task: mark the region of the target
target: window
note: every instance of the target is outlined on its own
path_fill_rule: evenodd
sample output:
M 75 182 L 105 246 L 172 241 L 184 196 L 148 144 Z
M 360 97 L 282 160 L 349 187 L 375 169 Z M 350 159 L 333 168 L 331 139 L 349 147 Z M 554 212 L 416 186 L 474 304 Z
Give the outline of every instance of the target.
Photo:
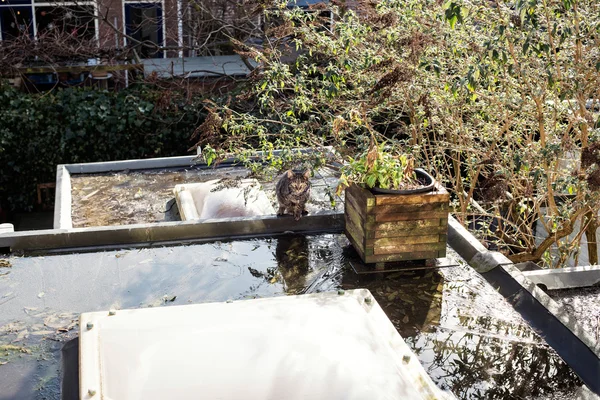
M 127 43 L 136 49 L 140 58 L 160 58 L 164 57 L 164 51 L 157 51 L 151 47 L 142 45 L 141 42 L 152 43 L 158 46 L 164 46 L 163 23 L 163 9 L 161 3 L 125 3 L 124 7 L 125 15 L 126 34 L 137 41 L 133 43 Z
M 0 7 L 0 17 L 1 39 L 8 40 L 14 39 L 24 34 L 33 34 L 33 21 L 31 7 L 23 7 L 20 6 L 16 7 Z
M 30 0 L 0 0 L 0 6 L 16 5 L 21 4 L 31 4 L 32 1 Z
M 95 28 L 93 15 L 94 11 L 92 6 L 85 7 L 79 6 L 64 7 L 36 6 L 35 12 L 37 31 L 38 35 L 54 32 L 64 32 L 76 39 L 81 38 L 90 40 L 95 37 Z
M 11 40 L 25 33 L 34 36 L 54 30 L 62 32 L 68 32 L 74 37 L 88 39 L 94 39 L 96 35 L 96 23 L 94 19 L 95 9 L 93 0 L 86 0 L 55 2 L 47 0 L 0 0 L 0 31 L 2 40 Z

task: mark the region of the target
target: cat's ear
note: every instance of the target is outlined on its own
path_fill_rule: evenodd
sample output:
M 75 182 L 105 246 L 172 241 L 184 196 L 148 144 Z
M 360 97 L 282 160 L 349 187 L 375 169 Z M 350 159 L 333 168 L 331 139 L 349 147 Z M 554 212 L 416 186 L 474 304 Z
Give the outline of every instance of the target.
M 288 178 L 288 179 L 292 179 L 294 176 L 295 175 L 293 171 L 291 169 L 287 171 L 286 170 L 286 174 Z
M 310 179 L 311 175 L 311 170 L 309 169 L 307 169 L 304 173 L 303 175 L 306 180 Z

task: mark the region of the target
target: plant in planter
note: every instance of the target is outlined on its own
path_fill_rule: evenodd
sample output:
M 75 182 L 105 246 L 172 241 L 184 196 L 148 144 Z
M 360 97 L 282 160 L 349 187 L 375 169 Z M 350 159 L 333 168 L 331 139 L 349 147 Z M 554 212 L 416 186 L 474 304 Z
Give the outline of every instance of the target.
M 437 258 L 446 256 L 446 247 L 449 201 L 449 193 L 424 171 L 414 168 L 414 158 L 409 154 L 396 154 L 386 150 L 385 146 L 372 142 L 368 150 L 356 159 L 351 159 L 349 164 L 344 168 L 338 191 L 345 189 L 345 233 L 365 263 L 374 263 Z

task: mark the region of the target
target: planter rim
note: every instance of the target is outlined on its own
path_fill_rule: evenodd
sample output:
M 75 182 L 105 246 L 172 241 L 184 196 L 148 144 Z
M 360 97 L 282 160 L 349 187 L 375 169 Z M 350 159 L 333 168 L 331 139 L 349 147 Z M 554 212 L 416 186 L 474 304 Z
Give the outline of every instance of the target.
M 407 195 L 414 194 L 425 193 L 429 192 L 433 190 L 435 186 L 435 182 L 432 176 L 424 170 L 420 168 L 415 168 L 414 170 L 417 176 L 426 180 L 427 184 L 424 186 L 418 188 L 412 189 L 399 190 L 385 189 L 377 187 L 374 187 L 370 189 L 373 193 L 378 194 L 390 194 Z

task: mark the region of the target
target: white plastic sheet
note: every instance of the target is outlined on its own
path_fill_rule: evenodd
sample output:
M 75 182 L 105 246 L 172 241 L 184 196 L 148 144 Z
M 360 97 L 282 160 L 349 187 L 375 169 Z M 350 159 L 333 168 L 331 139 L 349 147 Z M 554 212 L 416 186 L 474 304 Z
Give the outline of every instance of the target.
M 257 400 L 304 399 L 319 400 L 436 399 L 448 397 L 437 389 L 368 290 L 360 289 L 341 294 L 328 293 L 231 302 L 117 311 L 112 315 L 108 312 L 87 313 L 81 315 L 80 356 L 80 391 L 82 399 L 136 400 L 172 399 Z

